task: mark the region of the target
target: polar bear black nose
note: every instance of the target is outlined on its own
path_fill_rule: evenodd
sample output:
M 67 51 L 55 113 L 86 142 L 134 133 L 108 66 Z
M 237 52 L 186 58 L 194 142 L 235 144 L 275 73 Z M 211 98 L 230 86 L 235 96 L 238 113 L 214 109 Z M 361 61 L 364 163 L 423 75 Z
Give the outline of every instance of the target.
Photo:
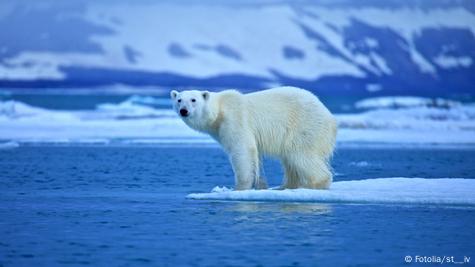
M 180 114 L 181 116 L 186 117 L 188 115 L 188 111 L 185 109 L 180 109 Z

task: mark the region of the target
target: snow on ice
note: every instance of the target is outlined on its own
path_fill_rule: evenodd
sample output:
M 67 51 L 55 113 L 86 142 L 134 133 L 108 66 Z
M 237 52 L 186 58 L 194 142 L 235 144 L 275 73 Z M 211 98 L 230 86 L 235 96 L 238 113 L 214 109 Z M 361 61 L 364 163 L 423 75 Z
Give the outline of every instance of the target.
M 451 205 L 460 205 L 475 206 L 475 179 L 448 178 L 438 179 L 412 178 L 378 178 L 362 180 L 334 182 L 329 190 L 296 189 L 276 190 L 254 190 L 234 191 L 225 187 L 215 187 L 211 193 L 197 193 L 189 194 L 186 198 L 204 200 L 258 201 L 303 202 L 353 203 L 383 203 L 406 204 L 428 204 Z

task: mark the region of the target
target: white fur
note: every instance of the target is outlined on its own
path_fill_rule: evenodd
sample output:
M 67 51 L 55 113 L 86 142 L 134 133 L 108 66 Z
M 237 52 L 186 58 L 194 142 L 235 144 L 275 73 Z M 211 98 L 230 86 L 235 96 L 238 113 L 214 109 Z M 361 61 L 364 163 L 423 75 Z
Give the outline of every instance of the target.
M 180 109 L 188 109 L 189 115 L 182 118 L 187 125 L 196 130 L 207 133 L 220 143 L 228 154 L 235 174 L 236 190 L 241 190 L 266 187 L 265 181 L 260 175 L 261 160 L 263 155 L 267 155 L 279 158 L 284 166 L 285 172 L 285 178 L 282 188 L 328 188 L 333 180 L 329 162 L 333 152 L 335 143 L 337 128 L 336 120 L 326 107 L 311 93 L 302 89 L 291 87 L 280 87 L 243 95 L 235 90 L 228 90 L 216 93 L 195 90 L 182 92 L 172 91 L 171 96 L 174 104 L 174 108 L 180 115 Z

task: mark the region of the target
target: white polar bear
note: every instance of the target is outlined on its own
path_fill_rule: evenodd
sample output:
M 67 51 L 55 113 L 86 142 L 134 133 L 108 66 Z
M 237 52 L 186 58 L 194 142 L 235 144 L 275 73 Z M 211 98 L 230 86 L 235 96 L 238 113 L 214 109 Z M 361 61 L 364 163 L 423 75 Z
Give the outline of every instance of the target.
M 335 118 L 316 96 L 305 90 L 292 87 L 280 87 L 247 94 L 232 90 L 228 90 L 217 93 L 193 90 L 180 92 L 174 90 L 170 93 L 175 110 L 186 124 L 195 130 L 209 134 L 220 143 L 228 154 L 235 174 L 235 190 L 242 190 L 265 187 L 265 180 L 259 174 L 263 154 L 279 158 L 285 169 L 285 178 L 282 188 L 302 188 L 324 189 L 328 188 L 332 181 L 332 173 L 329 165 L 329 161 L 334 149 L 337 129 L 337 124 Z

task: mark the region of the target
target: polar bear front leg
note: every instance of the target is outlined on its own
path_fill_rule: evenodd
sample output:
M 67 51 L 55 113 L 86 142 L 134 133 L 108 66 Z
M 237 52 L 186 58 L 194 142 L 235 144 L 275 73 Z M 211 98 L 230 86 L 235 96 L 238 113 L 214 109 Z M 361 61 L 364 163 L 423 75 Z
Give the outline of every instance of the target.
M 230 159 L 231 163 L 235 176 L 235 190 L 245 190 L 252 189 L 255 182 L 258 178 L 259 172 L 259 165 L 257 148 L 253 147 L 246 146 L 244 147 L 235 149 L 232 151 L 230 151 Z

